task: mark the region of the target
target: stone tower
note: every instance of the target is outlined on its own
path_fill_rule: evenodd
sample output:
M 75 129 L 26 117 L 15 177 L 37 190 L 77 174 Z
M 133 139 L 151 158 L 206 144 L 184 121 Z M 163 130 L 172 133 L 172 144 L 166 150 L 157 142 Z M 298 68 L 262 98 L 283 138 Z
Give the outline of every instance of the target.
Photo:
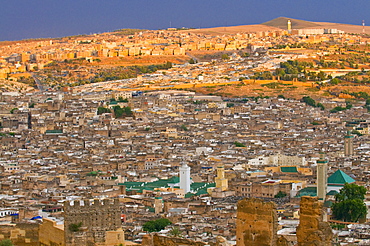
M 353 145 L 353 140 L 354 136 L 348 131 L 344 138 L 344 155 L 347 156 L 352 156 L 354 154 Z
M 291 21 L 289 20 L 288 19 L 287 24 L 288 33 L 291 34 L 291 29 L 292 31 L 291 26 Z
M 155 214 L 159 214 L 163 212 L 163 201 L 162 197 L 156 197 L 154 202 Z
M 124 235 L 124 231 L 122 230 L 120 216 L 121 216 L 121 212 L 118 199 L 110 200 L 106 199 L 102 200 L 97 199 L 91 200 L 86 199 L 81 201 L 72 201 L 74 202 L 66 201 L 64 204 L 64 222 L 65 244 L 72 246 L 83 246 L 99 244 L 110 245 L 119 245 L 120 243 L 125 244 Z
M 254 198 L 240 200 L 237 205 L 236 237 L 238 246 L 275 246 L 277 239 L 277 234 L 278 220 L 276 210 L 276 204 L 272 202 L 267 202 L 267 203 L 260 199 Z
M 319 202 L 316 197 L 302 197 L 300 204 L 300 222 L 298 227 L 296 231 L 298 246 L 323 246 L 332 245 L 331 242 L 333 237 L 333 233 L 331 228 L 328 222 L 324 222 L 322 214 L 323 210 L 323 203 Z
M 190 176 L 190 172 L 191 168 L 185 163 L 179 168 L 180 174 L 180 189 L 183 189 L 185 194 L 189 192 L 190 192 L 190 185 L 191 181 Z
M 318 198 L 320 201 L 324 201 L 326 196 L 327 190 L 327 165 L 328 161 L 325 159 L 325 155 L 324 153 L 320 153 L 320 158 L 317 162 L 317 194 Z
M 217 169 L 217 177 L 215 178 L 216 188 L 222 189 L 221 190 L 221 191 L 225 191 L 228 190 L 228 181 L 225 177 L 225 173 L 224 168 L 223 166 L 218 166 Z

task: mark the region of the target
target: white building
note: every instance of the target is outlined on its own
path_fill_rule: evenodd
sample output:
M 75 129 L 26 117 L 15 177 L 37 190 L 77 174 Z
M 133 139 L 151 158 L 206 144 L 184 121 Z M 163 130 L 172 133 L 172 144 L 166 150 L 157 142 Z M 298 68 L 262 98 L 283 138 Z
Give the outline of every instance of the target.
M 191 185 L 190 172 L 191 168 L 185 163 L 179 168 L 180 174 L 180 189 L 183 189 L 185 194 L 189 192 L 190 192 L 190 183 Z

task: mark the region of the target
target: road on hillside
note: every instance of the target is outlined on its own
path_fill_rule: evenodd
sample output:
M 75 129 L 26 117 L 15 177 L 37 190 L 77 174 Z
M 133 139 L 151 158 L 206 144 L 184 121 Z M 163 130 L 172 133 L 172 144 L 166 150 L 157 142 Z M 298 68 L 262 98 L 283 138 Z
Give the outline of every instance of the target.
M 35 80 L 37 87 L 40 91 L 45 91 L 45 89 L 41 82 L 37 77 L 36 75 L 32 74 L 32 78 Z

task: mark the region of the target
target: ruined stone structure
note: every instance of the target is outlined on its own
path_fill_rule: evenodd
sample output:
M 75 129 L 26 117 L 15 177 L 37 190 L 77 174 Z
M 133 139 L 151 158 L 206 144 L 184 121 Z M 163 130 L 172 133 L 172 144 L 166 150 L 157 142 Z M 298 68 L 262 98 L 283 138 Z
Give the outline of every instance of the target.
M 93 200 L 74 201 L 72 204 L 68 200 L 64 205 L 65 217 L 64 228 L 66 245 L 74 245 L 78 246 L 89 245 L 118 245 L 122 243 L 124 246 L 124 233 L 121 227 L 121 223 L 120 218 L 121 212 L 118 199 L 110 200 L 102 200 L 97 199 Z
M 276 207 L 275 203 L 271 202 L 267 202 L 267 203 L 260 199 L 254 198 L 250 198 L 239 201 L 237 207 L 237 219 L 236 223 L 237 231 L 236 230 L 237 244 L 239 246 L 267 246 L 276 245 L 277 237 L 277 223 L 278 221 L 276 211 Z
M 300 223 L 298 227 L 296 233 L 298 242 L 298 246 L 326 246 L 330 245 L 333 237 L 332 229 L 328 223 L 323 221 L 322 216 L 322 203 L 318 201 L 317 197 L 302 197 L 300 205 Z
M 189 239 L 174 237 L 169 237 L 163 236 L 156 234 L 148 234 L 143 237 L 141 246 L 180 246 L 178 245 L 185 246 L 204 246 L 208 245 L 213 246 L 230 246 L 225 238 L 221 236 L 217 236 L 216 242 L 214 243 L 208 243 L 197 241 L 193 241 Z
M 13 243 L 14 245 L 25 246 L 39 246 L 39 242 L 38 233 L 39 225 L 34 223 L 18 223 L 14 225 L 1 225 L 0 228 L 0 241 L 6 239 L 10 239 Z

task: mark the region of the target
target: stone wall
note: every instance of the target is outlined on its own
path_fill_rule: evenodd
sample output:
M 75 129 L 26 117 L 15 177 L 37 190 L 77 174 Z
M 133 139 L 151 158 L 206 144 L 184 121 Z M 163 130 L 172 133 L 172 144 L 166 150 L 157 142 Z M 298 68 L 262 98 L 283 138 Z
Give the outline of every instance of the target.
M 35 223 L 16 223 L 18 224 L 4 225 L 0 226 L 0 241 L 4 239 L 10 239 L 13 243 L 14 245 L 25 246 L 39 246 L 39 238 L 38 236 L 39 224 Z
M 64 225 L 58 225 L 55 221 L 45 218 L 44 217 L 42 224 L 40 225 L 39 232 L 39 237 L 40 245 L 43 246 L 54 246 L 52 245 L 64 246 L 65 244 L 64 231 Z
M 271 202 L 267 202 L 267 203 L 260 199 L 254 198 L 250 198 L 239 201 L 237 207 L 237 220 L 236 225 L 237 229 L 236 233 L 237 241 L 237 246 L 265 246 L 276 245 L 277 237 L 277 221 L 276 207 L 275 203 Z
M 324 246 L 331 245 L 331 243 L 333 236 L 332 230 L 329 223 L 323 221 L 322 216 L 322 209 L 323 203 L 318 201 L 317 197 L 302 197 L 300 205 L 300 223 L 297 229 L 296 235 L 297 233 L 298 246 Z
M 157 234 L 148 234 L 143 237 L 143 240 L 141 246 L 179 246 L 177 245 L 186 246 L 202 246 L 207 245 L 206 243 L 202 242 L 198 242 L 187 239 L 182 238 L 168 237 L 164 236 L 160 236 Z
M 65 214 L 64 219 L 65 227 L 65 241 L 66 245 L 74 245 L 79 246 L 95 244 L 105 244 L 107 231 L 118 231 L 121 227 L 121 219 L 120 221 L 121 212 L 119 205 L 118 199 L 111 200 L 107 199 L 103 200 L 96 199 L 92 200 L 75 201 L 71 204 L 69 201 L 65 202 L 64 207 Z M 74 232 L 70 230 L 70 225 L 73 224 L 77 225 L 82 222 L 82 224 L 78 231 Z M 124 237 L 119 239 L 124 243 Z

